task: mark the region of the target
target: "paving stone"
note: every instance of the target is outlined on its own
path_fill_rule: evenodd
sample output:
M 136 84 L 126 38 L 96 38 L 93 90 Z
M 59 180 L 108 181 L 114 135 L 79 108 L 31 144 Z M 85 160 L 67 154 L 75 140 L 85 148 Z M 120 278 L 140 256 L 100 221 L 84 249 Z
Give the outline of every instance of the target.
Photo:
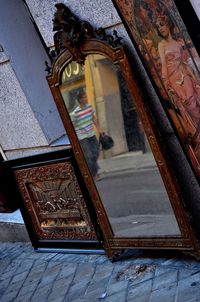
M 108 264 L 110 265 L 97 265 L 93 276 L 92 277 L 90 284 L 89 284 L 84 297 L 86 301 L 91 301 L 104 293 L 107 287 L 108 282 L 113 270 L 112 264 Z
M 58 254 L 55 254 L 52 260 L 55 261 L 59 261 L 60 263 L 60 259 L 61 260 L 63 255 L 60 253 L 56 253 Z
M 149 302 L 161 302 L 159 301 L 166 302 L 172 302 L 176 301 L 176 293 L 177 287 L 176 285 L 172 285 L 172 286 L 159 289 L 156 290 L 152 292 L 150 297 Z
M 0 274 L 2 274 L 3 273 L 6 268 L 7 270 L 8 265 L 10 264 L 10 260 L 7 259 L 5 260 L 6 259 L 0 261 Z
M 148 280 L 148 281 L 134 285 L 133 283 L 128 289 L 128 301 L 136 301 L 133 299 L 140 298 L 141 298 L 141 295 L 146 297 L 147 295 L 149 298 L 152 290 L 152 280 Z
M 95 266 L 90 264 L 86 264 L 88 263 L 84 264 L 80 264 L 78 265 L 74 279 L 74 282 L 78 282 L 83 280 L 85 281 L 90 280 L 93 275 L 95 271 Z
M 57 264 L 52 267 L 46 269 L 41 278 L 40 282 L 38 286 L 41 287 L 42 287 L 47 284 L 51 283 L 55 280 L 61 269 L 61 264 Z
M 60 273 L 58 275 L 56 279 L 61 279 L 65 277 L 66 278 L 74 275 L 75 272 L 77 268 L 77 265 L 73 263 L 74 264 L 72 264 L 66 263 L 68 264 L 63 264 L 61 268 Z
M 12 261 L 7 267 L 4 271 L 0 276 L 0 280 L 3 280 L 8 278 L 13 275 L 19 266 L 21 262 L 17 261 Z
M 70 289 L 66 296 L 66 300 L 64 301 L 70 301 L 70 302 L 74 301 L 74 300 L 79 298 L 83 298 L 87 287 L 87 283 L 85 284 L 78 283 L 77 286 L 74 286 L 70 287 Z
M 7 288 L 6 292 L 4 293 L 9 292 L 13 292 L 18 291 L 18 293 L 21 288 L 24 282 L 24 280 L 21 280 L 21 281 L 13 283 L 12 281 L 10 282 L 8 287 Z
M 12 253 L 10 257 L 10 259 L 14 259 L 12 260 L 18 259 L 19 256 L 21 256 L 21 250 L 17 250 L 13 252 Z M 19 258 L 19 260 L 20 260 L 20 259 Z
M 47 252 L 40 252 L 36 251 L 34 252 L 38 254 L 40 259 L 48 261 L 48 260 L 53 259 L 54 259 L 54 257 L 59 253 Z
M 77 291 L 81 288 L 86 290 L 87 286 L 88 288 L 89 282 L 88 280 L 84 280 L 84 279 L 78 282 L 75 282 L 73 281 L 70 286 L 69 293 L 72 293 Z
M 177 302 L 187 302 L 192 301 L 196 299 L 199 299 L 200 302 L 200 274 L 199 272 L 197 273 L 192 275 L 185 279 L 178 282 L 177 297 Z
M 58 297 L 60 298 L 56 298 L 51 302 L 62 302 L 66 301 L 65 298 L 66 297 Z M 73 302 L 75 301 L 71 301 L 69 302 Z M 47 301 L 48 301 L 48 300 L 47 299 Z
M 11 302 L 15 301 L 15 299 L 18 293 L 17 291 L 10 291 L 3 294 L 5 295 L 2 296 L 0 301 L 5 302 Z
M 31 290 L 30 292 L 26 292 L 26 294 L 25 295 L 17 294 L 19 295 L 15 298 L 14 302 L 29 302 L 31 299 L 31 295 L 32 297 L 33 293 Z
M 179 302 L 200 302 L 200 296 L 199 298 L 200 294 L 199 295 L 200 291 L 200 287 L 199 287 L 195 289 L 188 288 L 190 289 L 185 289 L 187 288 L 178 291 L 177 297 L 176 301 Z
M 45 261 L 45 262 L 38 263 L 38 261 L 35 261 L 34 264 L 31 269 L 29 274 L 31 275 L 29 276 L 36 274 L 42 274 L 45 270 L 48 264 L 49 263 Z
M 95 261 L 96 264 L 109 264 L 110 262 L 110 260 L 105 256 L 98 256 L 96 260 Z M 88 262 L 93 262 L 91 260 Z
M 0 282 L 0 297 L 3 295 L 7 288 L 12 278 L 12 277 L 9 278 L 4 280 Z
M 16 270 L 16 275 L 14 276 L 12 280 L 12 284 L 20 281 L 25 280 L 25 279 L 27 276 L 29 272 L 27 271 L 21 273 L 17 273 L 17 272 Z
M 42 302 L 46 301 L 52 285 L 50 284 L 47 285 L 36 290 L 32 297 L 30 301 L 33 302 L 37 302 L 41 301 Z
M 196 274 L 200 271 L 199 270 L 185 269 L 184 268 L 179 270 L 179 274 L 178 278 L 179 280 L 183 280 L 194 274 Z
M 87 301 L 83 298 L 78 298 L 74 300 L 73 301 L 74 302 L 85 302 Z M 66 297 L 64 301 L 67 302 L 72 302 L 72 301 L 68 301 L 70 300 Z M 97 299 L 96 301 L 98 301 Z M 92 302 L 91 300 L 90 302 Z
M 26 259 L 29 260 L 41 260 L 42 259 L 40 255 L 41 254 L 39 254 L 35 252 L 33 253 L 27 254 L 26 252 L 25 256 L 26 254 Z M 21 257 L 18 258 L 21 259 Z
M 126 290 L 128 286 L 129 282 L 130 281 L 119 281 L 110 285 L 108 285 L 107 290 L 107 292 L 108 296 L 112 295 L 118 292 Z
M 82 259 L 83 262 L 87 262 L 88 257 L 86 256 L 88 255 L 81 255 L 81 257 L 78 257 L 80 256 L 76 254 L 70 255 L 72 254 L 61 254 L 61 258 L 60 256 L 59 261 L 61 261 L 66 262 L 64 261 L 70 262 L 71 260 L 72 259 L 77 262 L 78 262 Z
M 129 300 L 126 301 L 129 302 L 149 302 L 149 293 L 145 293 L 141 292 L 140 296 L 136 297 L 137 298 L 132 298 Z
M 87 256 L 85 255 L 69 254 L 64 254 L 66 255 L 60 254 L 59 254 L 54 257 L 54 260 L 65 261 L 69 262 L 70 263 L 82 263 L 87 262 Z
M 37 284 L 39 283 L 41 278 L 41 274 L 39 273 L 35 274 L 29 274 L 25 281 L 23 285 L 25 288 L 25 286 L 29 286 L 33 284 Z
M 199 271 L 197 272 L 192 272 L 191 275 L 186 278 L 182 280 L 179 280 L 178 286 L 181 287 L 183 287 L 187 285 L 188 287 L 191 286 L 193 287 L 194 285 L 199 284 L 200 277 L 200 273 Z
M 127 294 L 126 291 L 123 291 L 121 292 L 108 297 L 104 300 L 102 301 L 109 302 L 126 302 L 126 298 Z
M 87 293 L 94 291 L 100 288 L 107 288 L 107 284 L 108 284 L 109 277 L 96 281 L 93 281 L 93 278 L 87 289 Z
M 23 260 L 18 267 L 16 271 L 16 274 L 22 273 L 30 270 L 33 265 L 34 261 L 30 260 Z
M 61 279 L 54 281 L 54 283 L 52 285 L 51 292 L 50 292 L 48 297 L 48 301 L 53 301 L 61 296 L 64 297 L 66 294 L 72 281 L 72 279 L 70 278 L 63 278 L 65 279 Z
M 34 282 L 28 285 L 23 285 L 20 290 L 18 294 L 20 296 L 25 296 L 30 294 L 32 295 L 37 287 L 39 280 L 38 282 Z
M 165 287 L 169 287 L 169 285 L 170 285 L 177 282 L 178 270 L 172 269 L 170 270 L 168 270 L 165 272 L 156 276 L 153 280 L 153 286 L 152 290 L 154 290 Z
M 182 258 L 180 259 L 163 259 L 162 263 L 160 264 L 163 266 L 167 266 L 177 268 L 190 268 L 188 269 L 200 268 L 200 263 L 199 263 L 196 261 L 192 259 L 186 259 Z
M 104 265 L 97 265 L 95 271 L 94 275 L 93 276 L 93 280 L 96 281 L 110 277 L 113 271 L 113 265 L 111 264 L 106 264 Z
M 155 275 L 155 277 L 162 275 L 166 273 L 167 273 L 171 272 L 172 268 L 170 267 L 163 266 L 165 267 L 161 266 L 156 266 Z M 177 270 L 176 268 L 175 270 Z
M 87 301 L 97 301 L 101 299 L 99 298 L 103 296 L 106 291 L 106 285 L 103 287 L 99 287 L 98 289 L 98 286 L 95 290 L 91 291 L 86 291 L 85 295 L 84 296 L 84 300 Z

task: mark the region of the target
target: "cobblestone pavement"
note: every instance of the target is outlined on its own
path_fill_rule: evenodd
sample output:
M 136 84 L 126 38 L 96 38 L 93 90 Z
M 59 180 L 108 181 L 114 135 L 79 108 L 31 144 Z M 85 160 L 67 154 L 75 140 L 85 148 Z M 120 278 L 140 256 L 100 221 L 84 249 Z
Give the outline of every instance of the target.
M 36 253 L 33 249 L 30 243 L 0 243 L 0 301 L 5 302 L 12 301 L 19 302 L 34 301 L 38 302 L 49 301 L 59 302 L 63 301 L 76 302 L 93 302 L 97 301 L 108 302 L 128 302 L 132 301 L 137 302 L 195 302 L 200 301 L 200 263 L 193 259 L 185 257 L 181 255 L 169 258 L 161 256 L 160 251 L 157 257 L 148 256 L 144 254 L 139 256 L 131 257 L 112 263 L 103 255 L 85 255 L 54 253 Z

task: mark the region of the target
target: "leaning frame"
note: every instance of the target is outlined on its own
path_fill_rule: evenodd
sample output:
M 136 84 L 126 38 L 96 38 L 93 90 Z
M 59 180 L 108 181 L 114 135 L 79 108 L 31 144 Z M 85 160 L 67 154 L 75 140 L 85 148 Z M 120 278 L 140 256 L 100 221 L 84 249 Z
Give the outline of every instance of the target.
M 199 97 L 200 93 L 198 89 L 200 80 L 199 63 L 199 31 L 198 33 L 199 24 L 189 1 L 169 0 L 167 2 L 162 0 L 136 0 L 126 1 L 112 0 L 119 14 L 133 44 L 154 87 L 175 132 L 182 146 L 184 152 L 199 182 L 200 170 L 199 156 L 200 150 L 200 110 Z M 162 35 L 162 26 L 169 28 L 169 34 L 168 38 Z M 181 15 L 187 15 L 186 21 L 188 28 L 186 28 Z
M 98 221 L 102 234 L 104 248 L 109 258 L 113 259 L 119 255 L 122 250 L 131 248 L 154 249 L 178 249 L 192 251 L 198 253 L 198 244 L 193 233 L 188 216 L 184 209 L 181 199 L 181 195 L 178 184 L 173 174 L 173 169 L 171 168 L 166 155 L 166 151 L 163 146 L 161 137 L 160 137 L 156 127 L 148 114 L 148 109 L 138 87 L 136 80 L 133 75 L 128 59 L 123 46 L 112 47 L 108 42 L 93 38 L 89 38 L 84 40 L 80 47 L 81 56 L 85 57 L 90 54 L 100 54 L 105 56 L 121 68 L 125 80 L 135 103 L 136 108 L 144 127 L 145 132 L 152 150 L 165 186 L 180 229 L 181 237 L 167 237 L 137 238 L 131 237 L 127 238 L 115 237 L 103 205 L 95 186 L 87 165 L 74 129 L 59 89 L 60 79 L 60 75 L 67 64 L 74 60 L 74 56 L 73 52 L 67 49 L 61 52 L 52 65 L 52 69 L 47 77 L 47 80 L 67 134 L 70 140 L 72 148 L 89 193 L 90 197 L 95 209 Z

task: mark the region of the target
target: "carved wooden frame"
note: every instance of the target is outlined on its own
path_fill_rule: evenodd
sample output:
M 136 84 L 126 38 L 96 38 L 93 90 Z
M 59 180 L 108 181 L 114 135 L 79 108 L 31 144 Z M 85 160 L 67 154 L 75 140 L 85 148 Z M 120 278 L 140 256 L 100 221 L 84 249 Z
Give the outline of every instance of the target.
M 178 183 L 174 175 L 173 169 L 170 165 L 166 150 L 158 129 L 151 119 L 147 105 L 141 94 L 136 78 L 131 69 L 125 49 L 122 45 L 115 46 L 110 44 L 106 39 L 100 39 L 97 37 L 86 37 L 80 42 L 78 51 L 70 47 L 64 47 L 53 63 L 51 69 L 48 67 L 49 74 L 47 80 L 67 134 L 70 140 L 72 149 L 86 185 L 89 191 L 90 199 L 94 206 L 98 221 L 103 237 L 103 242 L 104 248 L 108 256 L 113 259 L 124 249 L 138 248 L 147 249 L 166 249 L 192 251 L 198 253 L 199 246 L 190 223 L 189 216 L 184 208 L 180 190 Z M 79 58 L 84 58 L 90 54 L 99 54 L 105 56 L 112 61 L 112 63 L 120 67 L 137 110 L 156 161 L 170 200 L 175 215 L 181 232 L 181 236 L 141 238 L 128 237 L 124 238 L 115 236 L 113 232 L 103 205 L 87 165 L 74 129 L 59 89 L 61 73 L 67 65 L 73 60 L 80 62 Z M 77 53 L 81 56 L 77 59 Z
M 17 195 L 15 191 L 15 196 L 18 200 L 19 206 L 31 241 L 34 248 L 39 251 L 58 250 L 73 252 L 96 253 L 104 253 L 102 246 L 102 242 L 99 228 L 96 222 L 96 214 L 88 196 L 88 191 L 83 181 L 83 179 L 71 148 L 69 147 L 64 149 L 23 158 L 6 161 L 7 167 L 10 171 L 12 178 L 15 182 L 17 189 Z M 68 225 L 62 225 L 54 227 L 43 227 L 41 222 L 47 219 L 53 219 L 67 219 Z M 54 210 L 44 209 L 45 202 L 52 203 L 53 198 L 56 199 L 54 203 L 58 209 L 57 196 L 62 198 L 66 208 L 61 211 L 62 203 L 59 211 Z M 44 196 L 42 192 L 55 192 L 54 197 Z M 85 223 L 70 225 L 73 218 L 77 222 L 81 221 Z M 42 189 L 38 195 L 34 188 Z

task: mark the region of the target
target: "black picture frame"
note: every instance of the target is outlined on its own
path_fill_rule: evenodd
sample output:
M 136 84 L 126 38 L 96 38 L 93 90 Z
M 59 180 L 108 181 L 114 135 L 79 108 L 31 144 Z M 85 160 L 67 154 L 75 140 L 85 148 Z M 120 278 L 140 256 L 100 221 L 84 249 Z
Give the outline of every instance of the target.
M 91 253 L 100 254 L 104 253 L 102 243 L 101 233 L 97 224 L 96 215 L 89 197 L 87 188 L 85 185 L 71 147 L 69 146 L 63 149 L 46 153 L 5 161 L 4 165 L 7 171 L 9 171 L 9 176 L 8 181 L 14 185 L 9 190 L 14 190 L 17 200 L 17 204 L 20 210 L 27 230 L 32 244 L 35 250 L 40 252 L 49 251 L 60 251 L 76 253 Z M 41 238 L 35 223 L 36 219 L 36 211 L 34 203 L 33 204 L 30 194 L 28 200 L 26 194 L 23 193 L 28 191 L 26 185 L 29 180 L 25 176 L 24 181 L 25 192 L 23 192 L 16 173 L 19 173 L 28 170 L 32 175 L 36 169 L 48 167 L 59 164 L 65 164 L 69 163 L 73 168 L 75 178 L 76 178 L 88 212 L 95 234 L 96 239 L 70 239 L 65 236 L 61 238 Z

